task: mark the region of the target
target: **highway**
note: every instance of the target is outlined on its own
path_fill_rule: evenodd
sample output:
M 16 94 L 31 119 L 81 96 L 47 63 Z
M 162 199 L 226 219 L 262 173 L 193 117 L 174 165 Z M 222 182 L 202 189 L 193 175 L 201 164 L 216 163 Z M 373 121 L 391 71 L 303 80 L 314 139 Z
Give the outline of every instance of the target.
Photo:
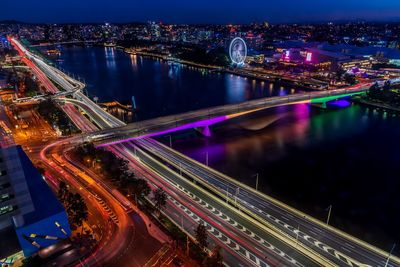
M 156 252 L 161 247 L 161 243 L 150 235 L 147 231 L 146 225 L 131 207 L 121 200 L 121 196 L 116 197 L 112 189 L 106 186 L 97 175 L 89 169 L 75 163 L 68 155 L 67 151 L 73 148 L 79 140 L 75 138 L 65 141 L 63 140 L 52 143 L 40 151 L 40 159 L 44 163 L 60 177 L 79 191 L 91 207 L 95 207 L 99 210 L 95 213 L 103 215 L 95 219 L 102 221 L 107 226 L 103 230 L 104 236 L 101 240 L 96 250 L 87 258 L 82 262 L 88 266 L 129 266 L 136 267 L 143 266 Z M 134 259 L 131 255 L 135 255 Z
M 105 118 L 94 110 L 92 110 L 90 106 L 84 102 L 76 99 L 68 98 L 57 98 L 56 101 L 63 104 L 68 105 L 73 105 L 79 109 L 83 110 L 96 125 L 101 129 L 109 129 L 113 128 L 113 125 Z M 95 131 L 98 129 L 94 130 Z
M 159 162 L 142 150 L 134 147 L 133 144 L 121 144 L 108 148 L 119 156 L 128 160 L 133 168 L 139 173 L 147 172 L 152 174 L 143 176 L 156 188 L 161 186 L 168 196 L 168 203 L 164 213 L 188 233 L 193 236 L 194 230 L 200 222 L 206 226 L 212 241 L 224 248 L 224 262 L 229 266 L 337 266 L 315 254 L 309 252 L 307 248 L 290 240 L 269 228 L 262 225 L 230 205 L 223 199 L 213 196 L 201 187 L 189 181 Z M 139 165 L 143 170 L 137 171 Z M 292 247 L 287 245 L 287 242 L 291 243 Z
M 108 128 L 121 127 L 126 125 L 126 124 L 105 111 L 81 92 L 80 90 L 84 88 L 85 84 L 73 79 L 54 67 L 49 65 L 40 58 L 29 51 L 16 39 L 12 38 L 11 42 L 17 49 L 20 53 L 26 57 L 24 61 L 28 63 L 31 68 L 38 70 L 36 71 L 42 78 L 47 80 L 46 84 L 48 84 L 53 88 L 49 91 L 54 94 L 59 92 L 58 88 L 50 81 L 52 81 L 59 85 L 61 88 L 67 92 L 72 92 L 72 97 L 86 105 L 82 106 L 89 116 L 94 113 L 98 114 L 108 126 Z M 85 129 L 85 132 L 93 131 L 95 129 Z M 73 115 L 69 113 L 70 119 L 75 119 Z M 78 126 L 85 128 L 84 124 L 82 124 Z M 70 103 L 76 104 L 76 102 L 72 102 Z M 67 104 L 68 107 L 71 104 Z M 62 96 L 63 98 L 67 96 Z
M 135 143 L 155 156 L 160 159 L 162 163 L 172 166 L 176 169 L 180 169 L 190 179 L 194 180 L 210 190 L 220 197 L 227 197 L 230 204 L 238 208 L 259 222 L 267 226 L 272 225 L 282 231 L 295 238 L 301 243 L 311 248 L 317 253 L 322 255 L 339 266 L 385 266 L 388 255 L 388 253 L 381 250 L 325 224 L 307 215 L 261 193 L 252 188 L 240 183 L 233 179 L 183 155 L 151 139 L 142 139 L 135 141 Z M 387 266 L 399 266 L 400 259 L 393 256 Z
M 60 106 L 63 110 L 71 120 L 83 133 L 87 133 L 92 132 L 99 129 L 93 125 L 86 117 L 82 116 L 78 110 L 71 104 L 67 103 L 67 104 Z M 32 62 L 29 58 L 25 57 L 23 61 L 32 71 L 39 80 L 44 87 L 47 92 L 53 94 L 60 94 L 59 90 L 40 68 L 36 67 L 38 66 Z M 17 41 L 13 39 L 12 45 L 13 43 L 15 48 L 16 47 L 20 54 L 24 55 L 24 50 L 21 49 L 21 47 L 24 49 Z M 72 90 L 76 92 L 76 89 Z

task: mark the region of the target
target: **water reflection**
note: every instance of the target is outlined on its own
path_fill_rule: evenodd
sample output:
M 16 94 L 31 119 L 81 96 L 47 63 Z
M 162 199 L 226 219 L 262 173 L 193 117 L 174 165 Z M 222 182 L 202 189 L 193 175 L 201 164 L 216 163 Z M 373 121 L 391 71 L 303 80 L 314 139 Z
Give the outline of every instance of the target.
M 246 90 L 247 83 L 245 80 L 238 76 L 227 75 L 225 78 L 226 90 L 226 102 L 229 103 L 236 103 L 241 102 L 246 100 L 245 90 Z
M 114 48 L 110 47 L 104 47 L 104 49 L 106 61 L 107 68 L 111 70 L 115 70 L 116 68 L 115 59 Z
M 172 64 L 170 65 L 169 66 L 168 77 L 173 80 L 177 78 L 178 77 L 180 72 L 181 67 L 180 63 L 179 65 L 177 64 Z
M 130 55 L 132 68 L 135 73 L 137 73 L 138 69 L 137 56 L 136 54 L 132 54 Z

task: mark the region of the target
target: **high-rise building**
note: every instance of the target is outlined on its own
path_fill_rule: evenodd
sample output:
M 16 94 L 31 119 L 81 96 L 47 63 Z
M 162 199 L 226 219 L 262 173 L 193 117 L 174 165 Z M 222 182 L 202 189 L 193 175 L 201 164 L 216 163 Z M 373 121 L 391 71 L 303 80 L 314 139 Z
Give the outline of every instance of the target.
M 18 240 L 17 247 L 13 247 L 7 242 L 0 242 L 0 259 L 8 256 L 22 249 L 25 256 L 29 256 L 42 248 L 49 246 L 69 237 L 70 233 L 70 229 L 67 215 L 65 210 L 56 197 L 20 146 L 13 145 L 6 147 L 0 148 L 0 234 Z
M 31 197 L 22 167 L 19 155 L 20 148 L 15 146 L 0 149 L 0 230 L 13 225 L 18 226 L 23 223 L 23 215 L 34 211 L 34 208 Z

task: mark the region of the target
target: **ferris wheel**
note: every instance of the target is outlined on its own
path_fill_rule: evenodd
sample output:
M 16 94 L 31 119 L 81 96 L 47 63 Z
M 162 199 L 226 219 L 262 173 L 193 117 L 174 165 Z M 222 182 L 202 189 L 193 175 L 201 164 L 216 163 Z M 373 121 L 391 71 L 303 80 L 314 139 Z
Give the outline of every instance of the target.
M 245 61 L 247 54 L 247 47 L 245 42 L 242 38 L 238 37 L 235 37 L 231 42 L 229 48 L 229 52 L 230 58 L 233 64 L 239 65 L 243 65 Z

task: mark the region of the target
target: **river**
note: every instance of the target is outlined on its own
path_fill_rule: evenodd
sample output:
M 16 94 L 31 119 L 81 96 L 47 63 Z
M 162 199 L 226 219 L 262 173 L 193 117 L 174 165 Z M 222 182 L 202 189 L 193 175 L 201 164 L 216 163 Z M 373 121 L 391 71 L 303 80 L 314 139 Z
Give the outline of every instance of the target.
M 240 102 L 251 99 L 274 95 L 284 95 L 298 91 L 294 89 L 255 80 L 227 74 L 212 73 L 206 70 L 144 57 L 129 55 L 120 50 L 112 48 L 95 47 L 85 48 L 74 46 L 72 47 L 60 47 L 62 53 L 59 59 L 59 66 L 85 79 L 89 95 L 98 97 L 103 102 L 116 100 L 124 104 L 131 104 L 134 95 L 137 108 L 136 120 L 148 119 L 217 105 Z
M 279 199 L 322 220 L 327 220 L 327 208 L 332 205 L 330 224 L 389 251 L 392 244 L 400 241 L 400 233 L 397 228 L 400 224 L 400 120 L 398 116 L 379 112 L 343 100 L 332 104 L 325 110 L 305 105 L 275 108 L 237 119 L 212 127 L 212 136 L 206 139 L 194 131 L 173 134 L 172 139 L 174 148 L 200 161 L 205 163 L 207 153 L 210 166 L 254 187 L 257 173 L 259 177 L 259 190 Z M 59 65 L 66 70 L 85 78 L 89 95 L 99 97 L 100 101 L 118 100 L 123 103 L 130 103 L 133 95 L 138 109 L 136 120 L 140 120 L 223 104 L 240 102 L 265 96 L 282 95 L 300 91 L 278 85 L 226 74 L 215 74 L 208 71 L 138 56 L 132 56 L 111 48 L 62 47 Z M 169 143 L 169 137 L 160 137 L 161 142 Z

